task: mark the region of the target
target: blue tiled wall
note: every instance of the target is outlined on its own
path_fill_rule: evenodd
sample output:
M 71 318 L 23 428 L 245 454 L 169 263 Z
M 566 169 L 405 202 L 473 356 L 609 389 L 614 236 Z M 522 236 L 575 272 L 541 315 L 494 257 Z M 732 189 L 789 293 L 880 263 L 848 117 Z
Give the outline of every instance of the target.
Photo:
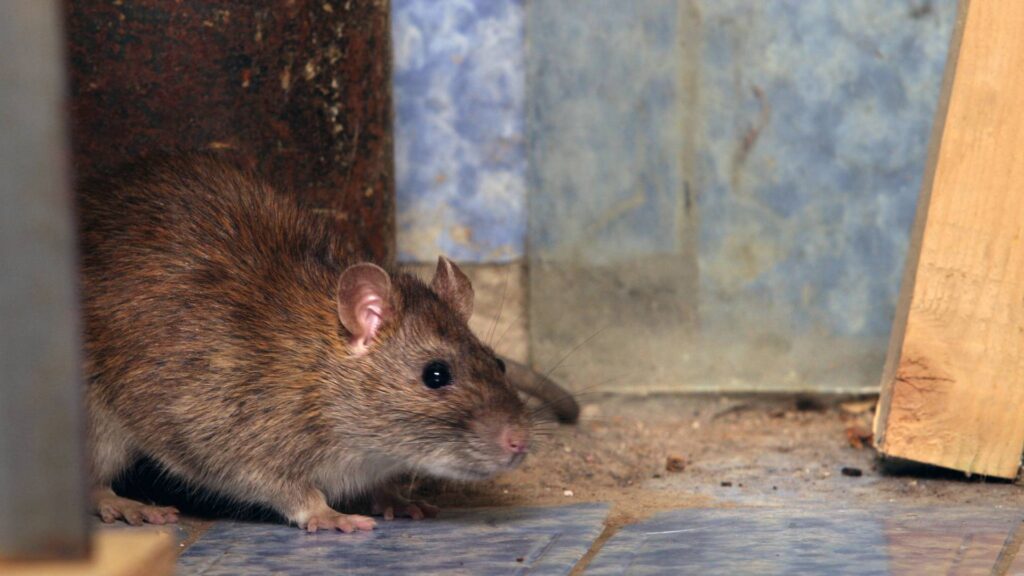
M 525 220 L 525 156 L 523 136 L 524 61 L 523 0 L 394 0 L 392 13 L 396 122 L 396 154 L 399 258 L 406 261 L 434 261 L 440 252 L 462 261 L 493 262 L 518 258 L 523 255 Z
M 884 354 L 956 7 L 956 0 L 585 0 L 394 0 L 400 253 L 405 260 L 432 260 L 439 250 L 468 261 L 494 262 L 528 256 L 572 265 L 607 266 L 666 258 L 693 272 L 678 297 L 690 299 L 700 335 L 717 337 L 715 347 L 758 347 L 761 360 L 777 361 L 779 373 L 796 373 L 810 361 L 821 375 L 845 362 L 861 364 L 854 381 L 867 384 Z M 607 307 L 610 323 L 621 313 L 609 301 L 566 304 L 565 318 Z M 571 342 L 575 332 L 562 323 L 559 338 Z M 852 341 L 846 359 L 829 355 Z M 740 349 L 728 362 L 739 363 L 749 354 Z M 544 331 L 542 323 L 534 322 L 530 332 Z
M 695 0 L 591 1 L 539 0 L 527 5 L 527 84 L 531 345 L 535 356 L 547 350 L 569 349 L 603 327 L 563 377 L 585 386 L 616 369 L 646 389 L 819 389 L 866 390 L 878 384 L 956 8 L 955 0 Z
M 615 0 L 589 0 L 584 4 L 573 4 L 572 0 L 550 0 L 531 3 L 528 61 L 528 147 L 531 200 L 529 231 L 531 246 L 542 257 L 575 255 L 589 262 L 608 262 L 643 255 L 675 252 L 679 248 L 684 180 L 681 152 L 685 135 L 682 113 L 685 98 L 679 76 L 684 61 L 676 0 L 646 0 L 634 3 Z
M 953 0 L 770 1 L 712 0 L 700 2 L 702 43 L 699 104 L 702 139 L 699 155 L 700 201 L 700 264 L 702 292 L 724 304 L 743 298 L 783 311 L 798 332 L 815 328 L 850 335 L 884 335 L 888 333 L 925 160 L 956 4 Z M 731 324 L 735 319 L 724 313 L 721 321 Z

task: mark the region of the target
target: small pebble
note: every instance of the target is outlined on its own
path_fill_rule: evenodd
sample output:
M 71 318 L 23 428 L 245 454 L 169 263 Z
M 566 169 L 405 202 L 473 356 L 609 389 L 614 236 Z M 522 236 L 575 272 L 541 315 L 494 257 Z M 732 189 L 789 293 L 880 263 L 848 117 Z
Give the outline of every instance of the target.
M 563 492 L 563 495 L 567 497 L 571 497 L 574 496 L 574 492 L 573 491 L 569 489 L 565 489 Z
M 863 475 L 863 473 L 861 469 L 854 467 L 843 467 L 841 470 L 842 475 L 850 477 L 859 477 Z
M 686 461 L 683 457 L 675 455 L 669 455 L 666 459 L 665 469 L 669 472 L 683 472 L 686 467 Z
M 722 487 L 732 487 L 732 482 L 728 481 L 724 481 L 720 483 Z

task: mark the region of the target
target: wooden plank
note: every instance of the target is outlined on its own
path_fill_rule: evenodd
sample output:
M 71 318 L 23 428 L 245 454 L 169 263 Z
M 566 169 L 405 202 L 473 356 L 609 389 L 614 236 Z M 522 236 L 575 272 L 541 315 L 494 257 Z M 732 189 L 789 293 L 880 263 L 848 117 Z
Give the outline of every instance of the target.
M 1010 478 L 1017 476 L 1024 444 L 1024 181 L 1024 39 L 1024 3 L 1017 0 L 962 0 L 923 189 L 882 385 L 882 394 L 875 424 L 876 443 L 882 454 L 982 475 Z
M 173 536 L 165 531 L 153 529 L 108 529 L 98 531 L 93 539 L 92 554 L 88 560 L 78 561 L 26 561 L 20 562 L 0 561 L 0 575 L 7 576 L 164 576 L 174 573 L 176 553 Z

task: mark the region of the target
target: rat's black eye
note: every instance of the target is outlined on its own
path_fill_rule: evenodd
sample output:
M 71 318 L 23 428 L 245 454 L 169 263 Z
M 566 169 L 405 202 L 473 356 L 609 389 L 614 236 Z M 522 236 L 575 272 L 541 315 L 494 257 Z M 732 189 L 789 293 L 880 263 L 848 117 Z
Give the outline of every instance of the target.
M 506 373 L 506 365 L 504 361 L 500 358 L 496 357 L 495 359 L 497 364 L 499 368 L 502 373 Z
M 451 384 L 452 379 L 450 366 L 446 362 L 440 361 L 433 361 L 426 365 L 423 371 L 422 376 L 423 383 L 429 388 L 434 389 L 438 389 Z

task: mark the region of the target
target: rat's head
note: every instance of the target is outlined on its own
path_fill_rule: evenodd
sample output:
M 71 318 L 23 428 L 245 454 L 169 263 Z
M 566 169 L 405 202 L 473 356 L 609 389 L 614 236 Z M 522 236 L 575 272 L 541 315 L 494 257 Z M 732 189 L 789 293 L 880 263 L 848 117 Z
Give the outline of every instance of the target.
M 430 285 L 409 274 L 391 274 L 372 264 L 356 264 L 342 272 L 337 291 L 338 314 L 344 329 L 351 366 L 356 366 L 367 383 L 358 387 L 360 404 L 373 408 L 369 416 L 380 421 L 382 442 L 375 443 L 375 450 L 435 475 L 457 479 L 482 479 L 517 466 L 525 456 L 529 442 L 529 420 L 523 403 L 506 379 L 504 363 L 469 330 L 468 322 L 473 306 L 473 290 L 468 278 L 454 263 L 441 256 Z

